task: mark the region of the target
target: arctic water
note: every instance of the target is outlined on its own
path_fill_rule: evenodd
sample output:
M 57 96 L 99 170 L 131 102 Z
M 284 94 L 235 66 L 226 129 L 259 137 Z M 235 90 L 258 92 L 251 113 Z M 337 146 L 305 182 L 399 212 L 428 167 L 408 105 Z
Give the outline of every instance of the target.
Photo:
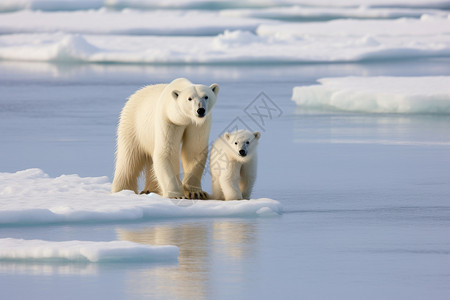
M 63 174 L 77 174 L 82 177 L 107 175 L 111 181 L 113 172 L 116 126 L 120 110 L 127 97 L 143 85 L 168 81 L 180 75 L 205 84 L 216 82 L 221 86 L 220 98 L 214 110 L 213 139 L 237 117 L 250 128 L 262 131 L 258 176 L 253 197 L 277 199 L 283 205 L 283 215 L 266 218 L 184 218 L 147 220 L 138 222 L 72 224 L 1 227 L 0 238 L 35 239 L 55 241 L 77 240 L 98 241 L 124 240 L 153 245 L 177 245 L 181 251 L 177 263 L 118 263 L 112 264 L 0 261 L 1 297 L 20 299 L 103 297 L 115 299 L 148 297 L 154 299 L 260 299 L 284 298 L 445 299 L 449 293 L 449 261 L 450 245 L 448 240 L 450 183 L 449 166 L 450 119 L 448 115 L 410 114 L 381 114 L 303 111 L 291 100 L 293 87 L 314 84 L 318 78 L 351 75 L 449 75 L 447 59 L 437 59 L 414 63 L 413 67 L 409 62 L 360 64 L 274 66 L 151 66 L 27 64 L 2 62 L 1 163 L 3 173 L 38 167 L 54 178 Z M 262 128 L 245 113 L 245 108 L 259 96 L 262 91 L 281 111 L 265 119 Z M 205 176 L 203 184 L 209 190 L 209 178 Z

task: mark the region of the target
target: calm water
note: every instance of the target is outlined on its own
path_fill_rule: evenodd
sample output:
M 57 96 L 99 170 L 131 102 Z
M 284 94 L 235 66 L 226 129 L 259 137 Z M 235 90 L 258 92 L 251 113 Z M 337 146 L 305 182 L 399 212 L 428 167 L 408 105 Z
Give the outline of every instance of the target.
M 304 112 L 290 100 L 293 86 L 314 84 L 317 78 L 338 76 L 417 75 L 450 75 L 450 61 L 437 59 L 417 62 L 358 64 L 274 66 L 175 66 L 61 65 L 33 63 L 0 63 L 0 172 L 11 172 L 34 167 L 41 168 L 51 176 L 76 173 L 82 176 L 109 176 L 112 180 L 116 124 L 120 110 L 129 95 L 146 84 L 165 82 L 184 76 L 195 82 L 206 84 L 217 83 L 222 87 L 215 110 L 212 139 L 236 121 L 262 133 L 259 151 L 259 173 L 253 196 L 273 198 L 281 201 L 286 213 L 280 217 L 255 219 L 174 219 L 132 223 L 0 228 L 0 237 L 55 240 L 113 240 L 120 239 L 152 244 L 174 244 L 180 247 L 179 263 L 170 264 L 59 264 L 0 262 L 0 295 L 1 299 L 93 298 L 114 299 L 271 299 L 275 298 L 340 299 L 447 299 L 450 294 L 450 136 L 450 117 L 445 115 L 378 115 Z M 250 119 L 245 109 L 258 103 L 260 92 L 264 92 L 278 113 L 262 119 Z M 210 191 L 209 176 L 204 177 L 204 188 Z

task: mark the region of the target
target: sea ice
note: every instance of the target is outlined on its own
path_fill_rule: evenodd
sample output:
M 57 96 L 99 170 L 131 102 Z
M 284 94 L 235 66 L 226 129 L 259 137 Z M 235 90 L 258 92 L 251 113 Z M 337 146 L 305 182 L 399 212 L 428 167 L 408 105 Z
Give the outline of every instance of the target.
M 102 7 L 117 9 L 127 8 L 150 9 L 164 8 L 205 9 L 236 8 L 253 8 L 274 7 L 292 5 L 304 5 L 310 7 L 357 7 L 361 6 L 361 0 L 342 0 L 338 1 L 328 0 L 267 0 L 263 1 L 245 0 L 171 0 L 165 1 L 143 0 L 2 0 L 0 3 L 0 11 L 7 11 L 24 9 L 28 9 L 50 11 L 65 10 L 96 9 Z M 364 0 L 364 5 L 373 7 L 412 8 L 432 7 L 444 9 L 448 7 L 448 0 L 435 0 L 431 1 L 423 0 Z
M 114 194 L 110 193 L 111 184 L 106 177 L 88 177 L 82 178 L 77 175 L 65 175 L 55 178 L 51 178 L 40 169 L 30 169 L 13 173 L 0 173 L 0 225 L 7 226 L 30 224 L 89 222 L 129 221 L 155 218 L 176 217 L 254 217 L 270 215 L 270 210 L 275 214 L 282 214 L 282 207 L 278 201 L 266 198 L 249 200 L 224 201 L 212 200 L 205 201 L 197 200 L 180 200 L 163 198 L 155 194 L 145 195 L 137 195 L 130 191 L 124 191 Z
M 294 87 L 292 98 L 300 108 L 305 109 L 333 110 L 376 113 L 427 113 L 450 114 L 450 77 L 446 76 L 428 77 L 359 77 L 325 78 L 318 80 L 320 84 L 318 85 Z
M 102 28 L 94 19 L 86 18 L 84 25 L 62 24 L 48 29 L 39 24 L 38 13 L 31 13 L 31 19 L 24 23 L 33 24 L 33 33 L 10 33 L 16 31 L 21 32 L 29 30 L 21 29 L 23 18 L 18 18 L 13 22 L 0 21 L 0 29 L 11 34 L 0 35 L 0 59 L 5 60 L 32 61 L 61 61 L 101 63 L 105 62 L 124 63 L 197 63 L 288 62 L 346 62 L 450 56 L 450 19 L 436 16 L 424 15 L 419 19 L 375 20 L 338 20 L 316 23 L 269 23 L 262 21 L 257 27 L 254 20 L 247 23 L 241 20 L 227 21 L 213 30 L 213 32 L 224 31 L 216 36 L 179 36 L 193 31 L 203 34 L 212 33 L 208 22 L 201 23 L 195 22 L 184 27 L 167 27 L 164 20 L 145 28 L 129 26 L 122 29 L 126 35 L 113 35 L 114 31 L 121 30 L 113 25 Z M 143 33 L 179 34 L 177 36 L 132 35 L 141 29 Z M 68 32 L 53 32 L 67 27 Z M 115 23 L 114 17 L 107 24 Z M 95 31 L 104 33 L 93 35 Z
M 188 11 L 176 10 L 141 11 L 133 10 L 113 11 L 102 9 L 98 10 L 67 12 L 20 11 L 9 13 L 3 13 L 0 19 L 0 33 L 4 34 L 19 33 L 49 33 L 62 32 L 67 33 L 129 35 L 190 35 L 194 36 L 211 35 L 216 35 L 226 30 L 243 30 L 254 31 L 262 23 L 275 23 L 269 20 L 263 21 L 257 19 L 222 16 L 218 12 L 189 10 Z
M 176 261 L 179 253 L 178 247 L 170 245 L 164 246 L 154 246 L 125 241 L 93 242 L 95 241 L 60 241 L 28 240 L 8 238 L 0 239 L 0 260 L 25 260 L 53 262 L 57 261 L 68 262 L 110 262 L 151 261 Z
M 304 22 L 309 20 L 314 21 L 322 21 L 341 18 L 372 19 L 386 19 L 406 17 L 414 18 L 418 18 L 425 14 L 444 16 L 447 14 L 440 10 L 409 8 L 375 8 L 364 6 L 339 7 L 303 6 L 292 6 L 272 7 L 260 9 L 233 9 L 220 11 L 222 16 L 272 19 L 279 20 Z

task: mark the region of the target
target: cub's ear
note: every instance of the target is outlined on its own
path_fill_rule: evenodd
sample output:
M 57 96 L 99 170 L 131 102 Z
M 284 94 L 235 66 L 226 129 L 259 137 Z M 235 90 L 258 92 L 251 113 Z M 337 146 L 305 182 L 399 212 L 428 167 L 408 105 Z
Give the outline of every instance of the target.
M 218 93 L 220 89 L 218 84 L 212 84 L 210 87 L 213 92 L 217 98 Z
M 256 130 L 253 134 L 256 140 L 257 139 L 258 140 L 261 136 L 260 132 L 257 131 Z
M 172 97 L 176 100 L 177 100 L 180 94 L 180 91 L 176 90 L 173 90 L 172 93 Z
M 225 139 L 228 141 L 230 138 L 230 133 L 226 132 L 224 135 Z

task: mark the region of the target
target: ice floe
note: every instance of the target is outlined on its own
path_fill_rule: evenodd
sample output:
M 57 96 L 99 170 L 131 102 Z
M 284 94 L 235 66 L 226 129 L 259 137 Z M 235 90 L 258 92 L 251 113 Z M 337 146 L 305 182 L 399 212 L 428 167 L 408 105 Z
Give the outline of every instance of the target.
M 447 13 L 441 10 L 409 8 L 374 8 L 366 6 L 337 7 L 307 6 L 300 6 L 296 5 L 292 6 L 273 7 L 258 9 L 233 9 L 220 11 L 222 16 L 256 18 L 272 19 L 277 20 L 301 22 L 310 21 L 323 21 L 342 18 L 363 19 L 389 19 L 406 17 L 413 18 L 419 18 L 424 14 L 441 16 L 445 16 Z
M 11 226 L 33 224 L 105 222 L 148 220 L 158 218 L 185 217 L 252 217 L 278 215 L 282 213 L 282 207 L 278 201 L 266 198 L 249 200 L 232 201 L 200 200 L 179 200 L 163 198 L 155 194 L 145 195 L 137 195 L 130 191 L 124 191 L 113 194 L 109 193 L 111 185 L 107 177 L 80 177 L 76 175 L 65 175 L 55 178 L 51 178 L 40 169 L 29 169 L 13 173 L 0 173 L 0 226 Z
M 23 240 L 25 239 L 4 238 L 0 240 L 0 261 L 20 261 L 24 260 L 28 261 L 57 262 L 92 262 L 96 263 L 109 262 L 129 262 L 134 261 L 138 262 L 153 261 L 176 261 L 179 253 L 178 247 L 170 245 L 164 246 L 157 246 L 147 245 L 126 241 L 110 241 L 106 242 L 84 241 L 76 241 L 78 240 L 67 241 Z
M 214 11 L 178 10 L 139 11 L 135 10 L 111 11 L 102 9 L 98 10 L 64 12 L 21 11 L 1 14 L 0 23 L 0 33 L 4 34 L 21 33 L 53 33 L 57 32 L 87 34 L 142 35 L 164 35 L 168 36 L 177 35 L 190 35 L 194 36 L 211 35 L 216 35 L 227 30 L 243 30 L 254 31 L 262 23 L 274 23 L 270 21 L 263 21 L 255 19 L 223 16 Z
M 363 6 L 395 8 L 417 8 L 430 7 L 444 9 L 449 7 L 449 2 L 446 0 L 435 0 L 431 1 L 423 0 L 396 0 L 392 1 L 388 0 L 342 0 L 338 1 L 328 0 L 266 0 L 262 1 L 254 0 L 234 0 L 230 1 L 224 0 L 171 0 L 165 1 L 143 0 L 2 0 L 0 3 L 0 11 L 8 11 L 25 9 L 49 11 L 68 10 L 78 10 L 95 9 L 105 7 L 112 9 L 134 8 L 141 9 L 154 9 L 161 8 L 172 9 L 176 8 L 191 9 L 205 9 L 214 10 L 230 8 L 256 8 L 273 7 L 293 5 L 302 5 L 310 7 L 356 7 Z
M 423 113 L 450 114 L 450 77 L 446 76 L 428 77 L 359 77 L 325 78 L 318 80 L 320 84 L 309 86 L 300 86 L 294 88 L 292 98 L 301 109 L 309 109 L 360 112 L 377 113 Z
M 139 29 L 138 25 L 125 26 L 121 29 L 129 33 L 125 35 L 112 35 L 104 32 L 120 32 L 119 26 L 101 27 L 86 21 L 86 27 L 91 33 L 83 33 L 82 25 L 67 25 L 71 34 L 64 31 L 41 33 L 47 29 L 35 22 L 35 33 L 4 34 L 0 36 L 0 60 L 65 62 L 116 63 L 146 63 L 153 64 L 176 63 L 192 64 L 231 63 L 266 63 L 281 62 L 298 63 L 321 62 L 352 62 L 430 57 L 450 57 L 450 19 L 446 17 L 424 15 L 419 19 L 372 20 L 338 20 L 316 23 L 262 23 L 256 27 L 254 21 L 247 22 L 235 21 L 215 28 L 207 22 L 202 25 L 196 22 L 191 26 L 166 27 L 164 21 L 150 28 Z M 14 26 L 20 33 L 21 19 L 12 22 L 0 23 L 0 28 L 9 33 Z M 146 35 L 132 35 L 131 32 L 139 30 L 169 34 L 178 32 L 179 35 L 164 36 Z M 179 36 L 189 32 L 196 32 L 200 35 L 214 32 L 230 27 L 216 36 Z M 103 34 L 91 34 L 96 30 Z

